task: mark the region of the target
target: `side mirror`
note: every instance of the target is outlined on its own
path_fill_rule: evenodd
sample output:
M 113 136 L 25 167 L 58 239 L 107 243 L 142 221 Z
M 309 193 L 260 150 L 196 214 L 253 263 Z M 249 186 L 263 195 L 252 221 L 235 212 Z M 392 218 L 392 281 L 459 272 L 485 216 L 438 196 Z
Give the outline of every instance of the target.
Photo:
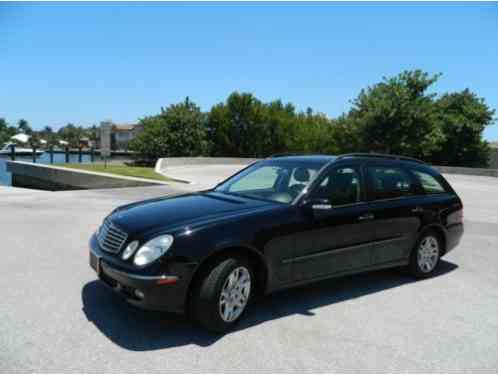
M 306 206 L 310 208 L 314 211 L 330 210 L 333 208 L 328 199 L 322 198 L 314 198 L 306 202 Z

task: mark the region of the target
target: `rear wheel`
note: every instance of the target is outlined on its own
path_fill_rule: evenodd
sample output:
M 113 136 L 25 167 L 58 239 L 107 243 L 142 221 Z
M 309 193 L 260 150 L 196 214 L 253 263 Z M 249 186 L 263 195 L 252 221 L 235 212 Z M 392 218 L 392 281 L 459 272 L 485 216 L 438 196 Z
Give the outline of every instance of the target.
M 245 260 L 234 258 L 229 258 L 221 261 L 206 271 L 199 281 L 195 288 L 192 296 L 193 300 L 191 305 L 193 310 L 192 315 L 196 321 L 208 330 L 220 333 L 228 331 L 239 321 L 246 309 L 253 293 L 253 273 L 250 266 Z
M 418 278 L 425 278 L 433 275 L 439 263 L 442 247 L 439 235 L 433 231 L 428 231 L 422 234 L 411 254 L 409 267 L 412 274 Z

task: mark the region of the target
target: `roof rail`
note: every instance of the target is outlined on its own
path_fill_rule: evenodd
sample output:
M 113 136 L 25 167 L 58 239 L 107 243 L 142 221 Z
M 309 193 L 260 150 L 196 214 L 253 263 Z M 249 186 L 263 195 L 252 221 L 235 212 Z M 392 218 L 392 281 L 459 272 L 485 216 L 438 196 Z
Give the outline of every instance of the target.
M 300 153 L 279 153 L 277 154 L 273 154 L 267 157 L 270 158 L 274 158 L 290 156 L 303 156 L 308 154 Z
M 343 154 L 338 156 L 336 160 L 338 160 L 351 157 L 364 157 L 381 158 L 385 158 L 397 160 L 402 160 L 415 162 L 423 164 L 427 164 L 423 161 L 415 158 L 398 155 L 389 154 L 375 153 L 350 153 L 348 154 Z

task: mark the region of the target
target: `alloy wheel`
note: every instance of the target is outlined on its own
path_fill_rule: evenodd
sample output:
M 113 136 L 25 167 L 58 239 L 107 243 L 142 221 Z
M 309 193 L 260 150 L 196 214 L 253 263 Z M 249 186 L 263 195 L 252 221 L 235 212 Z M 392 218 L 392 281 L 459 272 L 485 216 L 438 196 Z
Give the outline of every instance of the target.
M 245 308 L 249 299 L 251 288 L 251 278 L 250 273 L 247 268 L 241 266 L 236 268 L 229 274 L 224 283 L 221 292 L 219 302 L 219 313 L 224 322 L 233 322 L 241 315 Z
M 418 265 L 421 271 L 425 273 L 431 272 L 435 267 L 439 259 L 439 243 L 437 239 L 433 236 L 427 236 L 422 239 L 419 246 L 417 254 L 417 259 Z

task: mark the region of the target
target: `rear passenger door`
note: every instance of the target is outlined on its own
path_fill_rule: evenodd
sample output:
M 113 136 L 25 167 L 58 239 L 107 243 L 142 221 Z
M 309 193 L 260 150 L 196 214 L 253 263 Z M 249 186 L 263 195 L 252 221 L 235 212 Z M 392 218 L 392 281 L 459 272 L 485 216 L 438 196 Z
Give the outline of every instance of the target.
M 365 172 L 367 184 L 368 200 L 374 218 L 376 238 L 372 248 L 372 264 L 380 265 L 403 261 L 407 259 L 415 243 L 421 223 L 418 204 L 420 197 L 421 191 L 413 176 L 401 164 L 392 163 L 368 162 L 365 167 Z

